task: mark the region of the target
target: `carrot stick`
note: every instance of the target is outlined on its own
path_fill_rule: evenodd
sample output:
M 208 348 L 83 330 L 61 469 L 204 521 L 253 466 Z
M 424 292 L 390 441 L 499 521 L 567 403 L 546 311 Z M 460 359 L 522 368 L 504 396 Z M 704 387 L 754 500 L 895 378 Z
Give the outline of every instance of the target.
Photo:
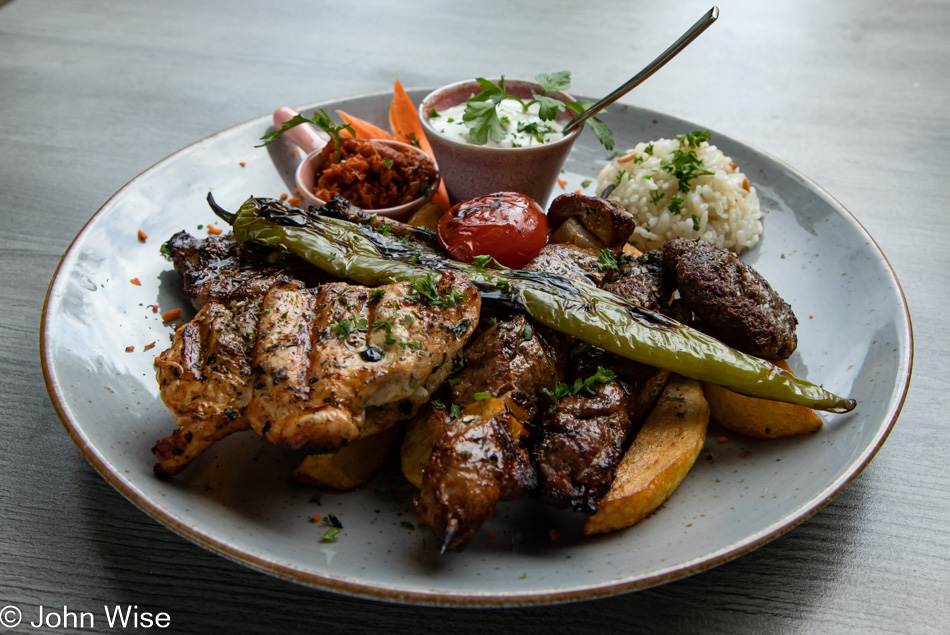
M 354 130 L 356 134 L 356 138 L 365 139 L 379 139 L 392 140 L 393 138 L 391 134 L 371 123 L 351 115 L 341 110 L 335 110 L 344 122 L 350 125 Z M 341 131 L 341 135 L 346 136 L 353 136 L 345 129 Z
M 395 140 L 410 144 L 420 148 L 429 156 L 435 158 L 432 149 L 424 133 L 418 114 L 417 109 L 397 78 L 394 83 L 394 92 L 390 110 L 390 125 L 393 131 Z M 443 181 L 432 199 L 444 212 L 451 208 L 445 184 Z

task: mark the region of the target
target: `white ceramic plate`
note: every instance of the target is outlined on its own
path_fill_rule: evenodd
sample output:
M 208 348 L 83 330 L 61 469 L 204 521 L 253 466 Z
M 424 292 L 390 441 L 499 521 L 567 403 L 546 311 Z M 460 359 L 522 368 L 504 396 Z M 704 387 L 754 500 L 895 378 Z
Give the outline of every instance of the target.
M 801 174 L 768 155 L 714 131 L 711 140 L 737 162 L 756 186 L 766 215 L 763 241 L 744 256 L 790 301 L 800 319 L 800 348 L 790 361 L 795 371 L 837 393 L 858 399 L 858 408 L 848 415 L 824 415 L 825 430 L 806 438 L 761 443 L 736 437 L 719 445 L 715 427 L 695 468 L 661 510 L 634 528 L 596 539 L 582 539 L 580 515 L 549 510 L 529 499 L 503 505 L 465 553 L 440 556 L 431 534 L 417 527 L 411 504 L 412 488 L 392 469 L 358 492 L 320 495 L 287 481 L 299 457 L 266 445 L 252 431 L 223 440 L 173 480 L 160 480 L 152 474 L 154 441 L 172 432 L 174 420 L 159 400 L 151 359 L 166 346 L 171 329 L 159 319 L 163 311 L 185 305 L 179 278 L 159 252 L 160 244 L 181 228 L 201 237 L 215 218 L 204 202 L 209 190 L 221 205 L 234 209 L 249 195 L 272 196 L 291 190 L 296 157 L 280 142 L 265 149 L 253 147 L 271 124 L 264 116 L 199 141 L 151 167 L 112 197 L 77 235 L 51 283 L 43 316 L 41 349 L 48 390 L 68 432 L 94 467 L 127 498 L 169 529 L 223 556 L 278 577 L 336 592 L 399 602 L 467 606 L 523 605 L 587 599 L 652 586 L 718 565 L 768 542 L 810 516 L 855 477 L 879 449 L 897 418 L 908 385 L 912 361 L 912 336 L 905 300 L 891 268 L 868 234 L 840 204 Z M 614 106 L 610 120 L 620 147 L 702 128 L 671 116 L 630 106 Z M 606 154 L 588 130 L 579 141 L 566 166 L 567 189 L 576 189 L 605 163 Z M 318 104 L 330 112 L 338 108 L 375 122 L 387 122 L 389 94 L 376 94 Z M 314 513 L 336 515 L 345 526 L 336 543 L 320 542 L 326 525 L 307 521 Z M 140 228 L 150 237 L 143 244 L 135 236 Z M 416 101 L 428 91 L 413 91 Z M 562 536 L 551 541 L 551 528 Z

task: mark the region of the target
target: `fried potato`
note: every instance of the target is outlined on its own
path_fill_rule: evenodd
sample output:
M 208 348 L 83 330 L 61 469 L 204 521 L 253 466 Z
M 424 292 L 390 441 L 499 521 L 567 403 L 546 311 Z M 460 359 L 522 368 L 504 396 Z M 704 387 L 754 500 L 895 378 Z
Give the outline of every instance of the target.
M 421 488 L 424 467 L 428 461 L 435 443 L 442 431 L 444 414 L 427 407 L 419 410 L 417 414 L 409 420 L 400 450 L 401 469 L 406 479 L 417 488 Z
M 745 396 L 713 384 L 704 383 L 704 392 L 710 406 L 712 419 L 728 430 L 744 435 L 762 439 L 780 438 L 817 432 L 823 425 L 822 419 L 813 411 L 807 407 Z M 789 370 L 787 363 L 783 361 L 776 364 L 784 369 Z
M 424 205 L 409 218 L 408 224 L 416 227 L 420 227 L 436 231 L 440 219 L 443 214 L 442 209 L 436 204 L 431 202 Z
M 709 417 L 709 409 L 699 382 L 673 374 L 635 439 L 621 461 L 610 489 L 598 504 L 598 511 L 585 522 L 584 534 L 589 535 L 614 531 L 631 526 L 642 520 L 669 498 L 682 481 L 695 462 L 703 446 Z
M 294 472 L 293 479 L 300 483 L 343 491 L 350 491 L 361 485 L 380 469 L 399 442 L 404 426 L 397 424 L 371 436 L 358 439 L 333 454 L 317 454 L 306 457 Z

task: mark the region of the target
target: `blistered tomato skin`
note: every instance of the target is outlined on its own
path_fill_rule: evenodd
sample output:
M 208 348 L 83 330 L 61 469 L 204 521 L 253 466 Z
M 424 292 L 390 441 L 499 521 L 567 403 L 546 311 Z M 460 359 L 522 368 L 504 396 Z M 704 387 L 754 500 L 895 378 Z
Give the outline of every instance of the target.
M 453 258 L 461 262 L 471 263 L 474 257 L 480 255 L 490 255 L 506 268 L 519 269 L 532 260 L 546 243 L 548 227 L 545 213 L 532 198 L 513 192 L 500 192 L 461 202 L 450 209 L 440 219 L 437 232 L 440 243 Z

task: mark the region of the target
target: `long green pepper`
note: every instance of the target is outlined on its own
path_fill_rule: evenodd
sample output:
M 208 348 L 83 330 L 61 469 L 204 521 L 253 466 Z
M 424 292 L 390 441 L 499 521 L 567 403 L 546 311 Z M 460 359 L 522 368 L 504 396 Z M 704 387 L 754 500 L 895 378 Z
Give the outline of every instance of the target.
M 853 411 L 857 402 L 838 396 L 755 357 L 740 352 L 703 333 L 683 325 L 663 315 L 632 306 L 611 293 L 589 284 L 549 273 L 483 268 L 454 261 L 429 253 L 421 254 L 415 246 L 405 247 L 396 239 L 363 225 L 304 212 L 274 199 L 249 198 L 234 215 L 215 205 L 209 194 L 209 201 L 217 213 L 232 225 L 237 243 L 250 241 L 291 252 L 330 274 L 370 286 L 417 279 L 435 271 L 455 270 L 471 280 L 486 298 L 501 299 L 520 308 L 539 323 L 629 359 L 703 381 L 709 381 L 745 395 L 786 402 L 837 413 Z

